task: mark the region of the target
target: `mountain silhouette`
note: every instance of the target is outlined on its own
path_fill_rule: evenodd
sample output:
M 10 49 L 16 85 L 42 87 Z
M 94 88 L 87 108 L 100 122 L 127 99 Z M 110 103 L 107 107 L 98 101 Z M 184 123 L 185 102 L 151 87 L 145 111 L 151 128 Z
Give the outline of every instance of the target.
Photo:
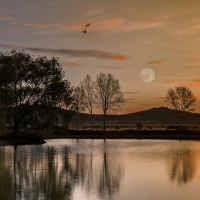
M 157 108 L 153 108 L 146 110 L 143 111 L 126 114 L 118 115 L 112 114 L 114 115 L 107 115 L 106 118 L 106 123 L 109 124 L 134 124 L 137 122 L 137 118 L 138 118 L 138 122 L 146 124 L 174 124 L 179 122 L 178 119 L 177 112 L 174 110 L 170 109 L 166 107 L 159 107 Z M 182 116 L 182 120 L 181 120 L 183 124 L 198 124 L 200 121 L 200 114 L 187 112 L 184 112 Z M 90 114 L 79 113 L 79 120 L 80 124 L 89 123 L 91 123 L 91 118 Z M 103 115 L 101 114 L 94 114 L 93 117 L 95 124 L 101 124 L 103 120 Z M 72 118 L 71 123 L 74 124 L 76 123 L 76 113 L 75 116 Z

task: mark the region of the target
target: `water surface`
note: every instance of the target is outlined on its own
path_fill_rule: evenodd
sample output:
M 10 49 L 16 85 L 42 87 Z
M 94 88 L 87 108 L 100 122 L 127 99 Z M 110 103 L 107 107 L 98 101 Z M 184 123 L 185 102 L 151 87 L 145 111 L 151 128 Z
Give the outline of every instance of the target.
M 69 139 L 45 140 L 48 142 L 44 145 L 20 146 L 14 146 L 0 147 L 0 197 L 4 200 L 27 200 L 107 200 L 111 199 L 114 200 L 178 200 L 195 200 L 199 199 L 200 191 L 200 141 L 152 140 L 97 140 L 81 139 L 77 140 Z

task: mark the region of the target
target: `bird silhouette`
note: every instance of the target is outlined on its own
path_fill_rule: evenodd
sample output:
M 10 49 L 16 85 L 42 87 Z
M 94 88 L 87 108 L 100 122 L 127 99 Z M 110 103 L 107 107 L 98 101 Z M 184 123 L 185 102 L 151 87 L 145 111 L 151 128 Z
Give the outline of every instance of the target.
M 81 32 L 86 33 L 86 30 L 88 29 L 86 29 Z
M 90 24 L 92 23 L 89 23 L 84 26 L 86 27 L 90 26 Z

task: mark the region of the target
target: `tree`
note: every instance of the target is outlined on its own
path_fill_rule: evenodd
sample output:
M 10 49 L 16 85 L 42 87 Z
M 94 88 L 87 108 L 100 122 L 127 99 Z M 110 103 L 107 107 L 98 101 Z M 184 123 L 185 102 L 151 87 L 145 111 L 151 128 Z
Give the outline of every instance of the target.
M 21 128 L 23 128 L 27 118 L 32 114 L 37 111 L 38 105 L 52 106 L 57 107 L 55 106 L 69 105 L 71 102 L 71 96 L 72 90 L 70 84 L 67 80 L 63 80 L 64 76 L 64 73 L 61 66 L 56 58 L 48 59 L 44 56 L 39 56 L 35 59 L 28 54 L 24 51 L 16 51 L 14 50 L 10 52 L 0 53 L 0 102 L 5 109 L 6 118 L 7 122 L 13 130 L 14 136 L 17 136 L 18 130 Z
M 179 119 L 180 129 L 181 127 L 181 119 L 184 112 L 191 112 L 195 111 L 195 109 L 196 97 L 195 97 L 190 89 L 183 86 L 179 86 L 172 89 L 171 87 L 167 92 L 167 94 L 165 98 L 165 102 L 167 103 L 168 107 L 175 110 L 179 118 Z
M 5 111 L 4 107 L 0 104 L 0 135 L 3 135 L 5 132 L 6 126 L 5 115 Z
M 94 82 L 91 80 L 91 76 L 89 75 L 87 75 L 80 84 L 83 91 L 84 91 L 83 95 L 84 93 L 84 99 L 83 103 L 86 110 L 90 113 L 92 122 L 92 130 L 94 130 L 94 126 L 93 113 L 93 108 L 95 104 L 94 96 L 95 88 Z
M 85 109 L 84 105 L 83 101 L 84 103 L 84 95 L 85 97 L 84 91 L 81 87 L 77 86 L 74 90 L 73 97 L 73 101 L 72 110 L 75 110 L 76 114 L 77 122 L 77 131 L 79 128 L 79 112 L 84 110 Z
M 104 117 L 103 122 L 104 123 L 103 128 L 105 132 L 106 128 L 106 123 L 105 125 L 106 120 L 106 116 L 107 112 L 109 112 L 113 113 L 119 109 L 120 109 L 123 104 L 124 100 L 124 96 L 120 89 L 120 88 L 119 80 L 116 79 L 115 80 L 113 75 L 109 73 L 107 75 L 102 73 L 100 73 L 97 77 L 95 84 L 95 88 L 96 90 L 95 95 L 95 99 L 97 107 L 101 108 L 103 112 Z

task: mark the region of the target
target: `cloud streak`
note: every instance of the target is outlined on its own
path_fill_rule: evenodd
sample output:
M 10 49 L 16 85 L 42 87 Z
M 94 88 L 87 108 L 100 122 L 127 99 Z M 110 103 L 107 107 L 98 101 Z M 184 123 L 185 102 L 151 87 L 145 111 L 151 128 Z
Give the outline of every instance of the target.
M 75 62 L 62 62 L 61 64 L 67 67 L 75 67 L 84 66 Z
M 181 81 L 177 80 L 165 80 L 165 83 L 171 84 L 175 84 L 175 86 L 183 86 L 187 87 L 192 88 L 200 87 L 200 79 L 192 79 L 194 80 L 187 81 L 183 81 L 179 80 Z
M 199 76 L 199 74 L 198 73 L 194 74 L 167 74 L 167 76 L 173 77 L 171 76 L 176 77 L 188 77 L 195 76 Z
M 84 17 L 89 17 L 98 15 L 103 13 L 104 11 L 105 13 L 105 9 L 103 8 L 99 8 L 95 9 L 92 9 L 88 11 L 83 14 Z
M 43 48 L 25 47 L 12 45 L 4 44 L 0 44 L 0 47 L 6 48 L 17 49 L 22 49 L 30 51 L 37 53 L 43 53 L 58 54 L 73 57 L 89 57 L 101 59 L 108 59 L 120 61 L 128 60 L 129 58 L 129 57 L 123 54 L 115 54 L 110 52 L 97 50 L 86 50 L 68 49 L 59 49 Z
M 108 19 L 100 20 L 95 22 L 95 26 L 91 26 L 91 30 L 110 30 L 123 31 L 123 32 L 139 30 L 156 28 L 164 25 L 166 24 L 162 21 L 148 20 L 128 21 L 121 18 L 115 18 L 113 19 Z M 75 26 L 69 27 L 67 28 L 72 29 L 81 29 L 85 28 L 85 25 L 86 23 L 82 24 L 80 24 Z
M 36 29 L 44 29 L 57 27 L 61 27 L 64 25 L 62 24 L 22 24 L 22 26 L 27 27 L 33 28 Z
M 121 69 L 119 70 L 124 69 L 128 69 L 124 67 L 110 66 L 100 66 L 97 68 L 110 69 Z
M 147 63 L 149 64 L 161 64 L 165 61 L 159 60 L 157 61 L 151 61 Z
M 7 21 L 12 19 L 12 18 L 4 16 L 1 16 L 0 14 L 0 21 Z
M 200 66 L 196 65 L 197 66 L 185 66 L 182 68 L 193 69 L 199 68 L 200 70 Z

